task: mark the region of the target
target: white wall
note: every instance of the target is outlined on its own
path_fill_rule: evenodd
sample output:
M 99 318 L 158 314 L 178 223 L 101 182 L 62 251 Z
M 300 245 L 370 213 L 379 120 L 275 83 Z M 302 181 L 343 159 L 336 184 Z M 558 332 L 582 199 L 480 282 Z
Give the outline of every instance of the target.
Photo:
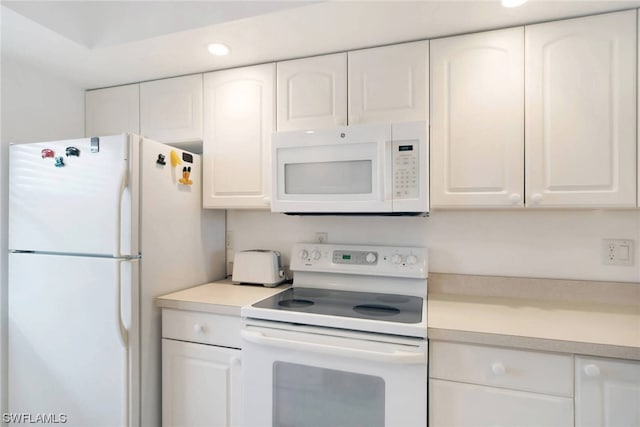
M 0 336 L 0 412 L 4 413 L 6 409 L 6 380 L 7 376 L 6 353 L 7 311 L 7 238 L 8 170 L 8 147 L 11 142 L 17 143 L 80 137 L 84 136 L 84 89 L 72 84 L 64 77 L 49 75 L 39 71 L 34 65 L 30 65 L 2 56 L 1 61 L 1 94 L 0 173 Z
M 330 243 L 351 243 L 424 246 L 429 248 L 429 272 L 510 276 L 640 282 L 640 210 L 603 211 L 599 210 L 522 211 L 435 211 L 428 217 L 313 217 L 289 216 L 262 211 L 229 211 L 227 225 L 232 237 L 233 250 L 228 252 L 228 259 L 232 260 L 234 251 L 259 248 L 280 250 L 289 264 L 291 245 L 298 241 L 313 241 L 315 231 L 327 232 Z M 602 265 L 602 242 L 603 238 L 617 238 L 634 239 L 636 243 L 635 264 L 630 267 Z

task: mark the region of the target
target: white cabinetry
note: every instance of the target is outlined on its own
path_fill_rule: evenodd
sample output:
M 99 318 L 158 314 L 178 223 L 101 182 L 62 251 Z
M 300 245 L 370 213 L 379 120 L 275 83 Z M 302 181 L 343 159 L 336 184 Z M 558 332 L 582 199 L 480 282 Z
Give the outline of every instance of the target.
M 240 425 L 240 379 L 241 353 L 239 348 L 240 336 L 240 317 L 167 309 L 163 309 L 162 318 L 163 330 L 162 351 L 162 427 L 228 426 Z
M 277 66 L 277 130 L 283 131 L 334 127 L 350 124 L 425 121 L 428 117 L 428 60 L 429 41 L 420 41 L 315 57 L 279 62 Z
M 525 96 L 526 182 L 527 206 L 596 206 L 629 207 L 636 206 L 636 10 L 621 12 L 527 26 L 525 32 Z
M 599 358 L 576 357 L 575 375 L 576 379 L 576 426 L 611 427 L 636 426 L 640 425 L 640 363 L 629 361 Z
M 510 426 L 550 427 L 567 426 L 573 426 L 572 415 L 572 401 L 568 398 L 525 392 L 514 390 L 448 381 L 430 379 L 429 393 L 430 397 L 429 426 L 434 427 L 468 426 L 479 427 Z
M 573 426 L 573 356 L 446 342 L 431 342 L 430 348 L 429 415 L 429 426 L 483 426 L 508 425 L 531 426 Z
M 160 142 L 169 143 L 187 143 L 197 141 L 202 141 L 202 114 L 203 97 L 202 74 L 186 76 L 140 83 L 140 126 L 142 135 Z
M 431 105 L 431 207 L 523 207 L 524 200 L 524 27 L 433 40 L 430 47 Z
M 427 77 L 429 45 L 429 41 L 420 41 L 348 52 L 348 124 L 382 122 L 425 121 L 428 117 L 428 81 Z
M 128 132 L 140 134 L 139 105 L 139 84 L 132 84 L 123 86 L 87 91 L 85 94 L 85 137 L 97 136 L 112 135 Z
M 265 64 L 256 66 L 206 73 L 204 79 L 203 204 L 206 208 L 266 208 L 270 207 L 271 157 L 271 135 L 275 128 L 274 95 L 275 64 Z
M 347 125 L 347 53 L 340 53 L 331 55 L 320 56 L 281 62 L 277 63 L 277 131 L 322 128 Z
M 431 207 L 631 207 L 636 206 L 636 62 L 636 11 L 633 10 L 527 26 L 523 28 L 508 29 L 435 40 L 431 41 L 431 186 Z

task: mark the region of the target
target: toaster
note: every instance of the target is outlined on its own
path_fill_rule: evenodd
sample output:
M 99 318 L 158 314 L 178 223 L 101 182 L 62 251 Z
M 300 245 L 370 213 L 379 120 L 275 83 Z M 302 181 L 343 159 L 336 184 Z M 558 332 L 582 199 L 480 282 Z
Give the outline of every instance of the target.
M 282 266 L 281 255 L 279 252 L 270 250 L 261 250 L 247 250 L 236 253 L 234 259 L 232 281 L 237 282 L 255 284 L 261 284 L 267 287 L 274 287 L 286 280 Z

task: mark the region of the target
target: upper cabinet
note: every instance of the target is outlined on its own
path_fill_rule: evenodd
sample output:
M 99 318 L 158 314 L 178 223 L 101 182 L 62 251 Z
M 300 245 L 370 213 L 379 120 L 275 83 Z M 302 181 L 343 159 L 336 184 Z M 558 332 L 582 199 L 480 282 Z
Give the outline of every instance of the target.
M 277 131 L 322 128 L 347 125 L 347 53 L 334 54 L 294 60 L 277 63 Z
M 110 88 L 86 91 L 86 136 L 133 132 L 166 143 L 188 146 L 203 140 L 204 162 L 204 206 L 215 208 L 268 208 L 270 204 L 271 156 L 271 133 L 371 123 L 390 123 L 430 120 L 430 208 L 627 208 L 640 206 L 640 152 L 638 148 L 640 83 L 637 72 L 639 11 L 630 10 L 507 29 L 351 51 Z
M 277 63 L 277 130 L 282 131 L 325 128 L 351 124 L 423 121 L 428 119 L 428 65 L 429 41 L 422 41 L 313 57 Z
M 139 134 L 160 142 L 184 145 L 188 148 L 197 147 L 189 144 L 190 143 L 202 141 L 202 107 L 203 101 L 202 74 L 193 75 L 96 90 L 87 91 L 85 95 L 85 136 L 95 136 L 117 134 L 127 132 Z
M 184 143 L 202 140 L 203 90 L 202 74 L 186 76 L 140 83 L 140 126 L 142 135 L 160 142 L 169 143 Z
M 627 11 L 527 26 L 518 28 L 433 40 L 431 44 L 431 207 L 588 207 L 633 207 L 637 205 L 636 143 L 636 10 Z
M 427 77 L 429 45 L 428 40 L 419 42 L 400 44 L 348 52 L 348 110 L 349 124 L 385 122 L 424 121 L 428 116 L 428 81 Z
M 126 132 L 135 133 L 140 133 L 139 107 L 139 84 L 132 84 L 123 86 L 87 91 L 85 94 L 85 136 L 89 137 L 94 136 L 112 135 Z
M 525 93 L 526 183 L 527 205 L 544 207 L 549 206 L 580 207 L 586 206 L 633 207 L 636 201 L 636 10 L 621 12 L 527 26 L 525 34 Z
M 524 28 L 508 29 L 433 40 L 430 47 L 431 105 L 431 207 L 522 207 L 524 202 Z
M 270 207 L 271 157 L 271 135 L 275 128 L 274 99 L 275 63 L 256 66 L 213 72 L 204 75 L 204 101 L 203 182 L 203 207 L 218 208 L 266 208 Z

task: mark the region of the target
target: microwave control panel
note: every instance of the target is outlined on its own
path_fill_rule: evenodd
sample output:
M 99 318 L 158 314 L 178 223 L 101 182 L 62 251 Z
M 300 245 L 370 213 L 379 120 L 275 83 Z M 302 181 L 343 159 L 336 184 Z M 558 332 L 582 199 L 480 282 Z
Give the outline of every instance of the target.
M 392 154 L 393 164 L 393 199 L 411 199 L 418 198 L 419 194 L 419 161 L 418 144 L 408 141 L 394 141 L 392 144 L 393 156 Z

